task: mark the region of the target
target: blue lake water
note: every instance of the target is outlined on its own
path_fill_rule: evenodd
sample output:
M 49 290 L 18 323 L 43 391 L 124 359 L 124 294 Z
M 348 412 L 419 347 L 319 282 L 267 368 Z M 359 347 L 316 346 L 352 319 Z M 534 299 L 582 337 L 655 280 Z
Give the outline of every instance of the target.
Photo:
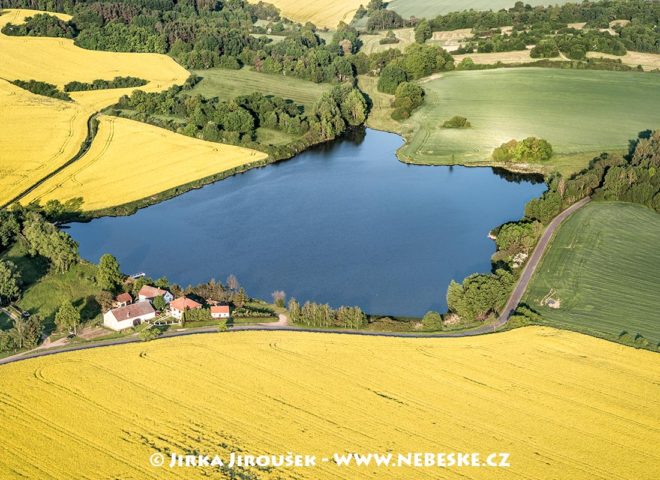
M 395 150 L 403 144 L 399 136 L 367 129 L 364 133 L 304 153 L 291 160 L 241 174 L 150 207 L 127 217 L 107 217 L 70 225 L 69 233 L 80 243 L 81 256 L 95 263 L 104 252 L 116 255 L 125 273 L 144 271 L 153 278 L 164 276 L 184 286 L 234 274 L 250 296 L 268 299 L 274 290 L 284 290 L 289 297 L 339 305 L 359 305 L 368 313 L 419 316 L 430 310 L 446 310 L 445 291 L 451 279 L 460 280 L 471 273 L 488 271 L 495 245 L 486 235 L 496 225 L 521 218 L 525 202 L 543 193 L 545 184 L 501 174 L 489 168 L 407 166 L 396 159 Z

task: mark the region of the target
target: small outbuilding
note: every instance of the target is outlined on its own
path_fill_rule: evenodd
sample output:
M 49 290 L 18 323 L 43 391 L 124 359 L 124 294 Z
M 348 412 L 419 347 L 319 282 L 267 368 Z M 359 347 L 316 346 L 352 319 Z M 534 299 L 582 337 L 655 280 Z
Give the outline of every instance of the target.
M 210 307 L 211 317 L 214 319 L 225 319 L 230 317 L 230 307 L 227 305 L 216 305 Z
M 143 301 L 147 300 L 151 302 L 158 296 L 162 296 L 166 303 L 168 304 L 172 301 L 174 297 L 169 291 L 148 285 L 144 285 L 138 293 L 138 297 L 139 301 Z
M 155 318 L 156 313 L 153 307 L 149 301 L 137 301 L 139 302 L 129 304 L 125 306 L 113 309 L 104 314 L 104 326 L 113 330 L 118 331 L 133 327 L 139 325 L 145 321 Z
M 170 310 L 171 316 L 179 320 L 183 319 L 183 315 L 186 310 L 193 310 L 202 308 L 202 304 L 195 301 L 184 296 L 174 299 L 170 304 Z
M 117 295 L 114 300 L 114 307 L 117 308 L 123 307 L 133 303 L 133 299 L 131 295 L 128 293 L 122 293 L 118 295 Z

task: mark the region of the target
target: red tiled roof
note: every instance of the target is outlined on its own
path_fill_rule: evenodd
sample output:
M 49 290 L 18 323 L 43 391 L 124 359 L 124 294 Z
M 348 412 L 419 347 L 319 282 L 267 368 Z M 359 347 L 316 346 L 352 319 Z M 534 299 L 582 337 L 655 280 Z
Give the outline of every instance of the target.
M 132 296 L 128 293 L 125 292 L 118 295 L 115 299 L 117 302 L 122 303 L 128 303 L 133 301 Z
M 211 313 L 228 313 L 231 311 L 230 310 L 229 306 L 225 305 L 221 305 L 217 306 L 211 306 Z
M 136 318 L 145 315 L 150 314 L 156 312 L 149 301 L 142 301 L 135 303 L 131 304 L 111 310 L 112 315 L 114 316 L 117 321 L 122 321 Z
M 140 290 L 138 294 L 139 296 L 143 296 L 147 298 L 156 298 L 154 297 L 165 295 L 167 291 L 153 286 L 145 285 Z
M 184 311 L 186 308 L 191 309 L 197 309 L 202 308 L 201 304 L 184 296 L 185 297 L 180 297 L 170 303 L 170 307 L 179 311 Z

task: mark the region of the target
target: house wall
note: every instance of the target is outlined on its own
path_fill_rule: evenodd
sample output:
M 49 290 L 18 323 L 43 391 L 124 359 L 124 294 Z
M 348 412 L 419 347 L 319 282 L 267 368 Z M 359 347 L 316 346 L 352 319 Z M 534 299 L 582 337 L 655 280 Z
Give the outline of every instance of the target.
M 230 317 L 229 313 L 211 313 L 212 318 L 228 318 Z

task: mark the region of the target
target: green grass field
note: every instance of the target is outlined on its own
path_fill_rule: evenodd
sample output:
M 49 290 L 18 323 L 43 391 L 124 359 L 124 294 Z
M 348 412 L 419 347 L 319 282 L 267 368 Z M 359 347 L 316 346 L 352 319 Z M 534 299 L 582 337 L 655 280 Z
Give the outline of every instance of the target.
M 19 242 L 2 255 L 2 259 L 11 261 L 16 264 L 21 275 L 24 291 L 22 298 L 16 302 L 17 306 L 23 310 L 38 315 L 44 320 L 47 332 L 54 330 L 54 317 L 55 313 L 62 303 L 69 300 L 78 308 L 84 322 L 93 318 L 100 312 L 92 297 L 100 291 L 93 281 L 97 266 L 84 262 L 76 265 L 69 272 L 63 273 L 48 272 L 48 266 L 44 259 L 38 257 L 34 258 L 28 256 L 24 246 Z
M 557 155 L 547 165 L 555 164 L 569 170 L 584 166 L 593 154 L 627 148 L 628 140 L 637 136 L 639 131 L 658 127 L 660 104 L 660 76 L 633 72 L 577 71 L 535 68 L 517 68 L 479 71 L 459 71 L 447 73 L 423 84 L 427 96 L 424 105 L 402 124 L 400 130 L 408 142 L 398 153 L 404 161 L 427 164 L 476 164 L 489 161 L 493 149 L 508 140 L 535 136 L 548 139 Z M 473 126 L 468 129 L 443 129 L 441 124 L 455 115 L 466 116 Z
M 660 249 L 660 215 L 647 208 L 635 204 L 612 202 L 595 202 L 579 210 L 560 227 L 552 244 L 539 265 L 523 300 L 542 314 L 544 321 L 551 325 L 616 340 L 623 330 L 635 336 L 638 332 L 651 342 L 651 348 L 660 343 Z M 558 309 L 539 304 L 548 295 L 561 302 Z
M 328 84 L 317 84 L 312 82 L 284 76 L 259 73 L 249 69 L 233 70 L 215 68 L 206 70 L 196 70 L 192 73 L 204 78 L 192 89 L 191 94 L 199 94 L 208 98 L 217 97 L 224 100 L 228 100 L 240 95 L 244 95 L 259 92 L 269 95 L 274 95 L 293 100 L 297 103 L 309 106 L 313 105 L 323 93 L 332 87 Z
M 495 11 L 505 8 L 511 8 L 515 5 L 515 0 L 393 0 L 388 3 L 388 8 L 394 10 L 405 18 L 413 16 L 420 18 L 430 18 L 452 12 L 472 9 L 477 10 L 491 10 Z M 555 5 L 567 3 L 571 0 L 525 0 L 525 3 L 533 6 L 542 5 Z

